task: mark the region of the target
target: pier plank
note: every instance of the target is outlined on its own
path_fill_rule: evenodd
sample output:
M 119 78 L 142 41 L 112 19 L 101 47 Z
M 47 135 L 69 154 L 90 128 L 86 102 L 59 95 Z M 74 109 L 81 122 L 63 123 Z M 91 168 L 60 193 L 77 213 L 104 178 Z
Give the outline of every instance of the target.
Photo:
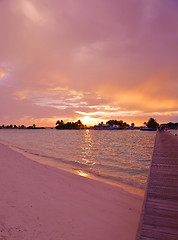
M 175 136 L 167 132 L 157 132 L 156 137 L 150 169 L 145 196 L 142 213 L 136 239 L 139 240 L 178 240 L 178 137 Z

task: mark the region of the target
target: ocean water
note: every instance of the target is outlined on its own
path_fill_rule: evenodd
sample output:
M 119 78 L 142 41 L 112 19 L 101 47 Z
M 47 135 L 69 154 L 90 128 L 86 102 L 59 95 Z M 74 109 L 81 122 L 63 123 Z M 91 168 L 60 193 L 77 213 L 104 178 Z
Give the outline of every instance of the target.
M 169 132 L 174 135 L 176 135 L 176 133 L 178 137 L 178 129 L 169 129 L 171 130 L 166 130 Z
M 0 142 L 4 143 L 21 151 L 28 154 L 33 158 L 39 157 L 44 160 L 44 163 L 50 163 L 51 160 L 54 165 L 74 172 L 80 175 L 88 177 L 94 176 L 110 182 L 128 184 L 140 188 L 144 188 L 146 183 L 149 168 L 152 155 L 156 132 L 148 132 L 136 130 L 74 130 L 67 130 L 45 129 L 35 130 L 23 129 L 0 129 Z

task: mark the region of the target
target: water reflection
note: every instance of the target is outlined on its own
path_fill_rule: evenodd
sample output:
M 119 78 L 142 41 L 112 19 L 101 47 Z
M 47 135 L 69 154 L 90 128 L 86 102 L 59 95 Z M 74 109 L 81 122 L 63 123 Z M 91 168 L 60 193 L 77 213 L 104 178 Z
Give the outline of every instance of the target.
M 84 163 L 88 165 L 94 165 L 95 163 L 94 159 L 95 157 L 93 152 L 94 146 L 94 142 L 92 138 L 91 131 L 87 129 L 86 131 L 83 131 L 83 145 L 81 146 L 82 152 L 81 151 L 82 155 L 81 157 L 82 159 L 82 163 Z
M 81 170 L 77 170 L 76 172 L 78 176 L 79 175 L 85 177 L 89 177 L 89 174 Z
M 34 131 L 20 130 L 14 130 L 10 131 L 1 129 L 0 141 L 5 142 L 10 145 L 19 148 L 25 152 L 27 152 L 36 157 L 37 156 L 44 158 L 44 162 L 52 160 L 56 161 L 62 168 L 78 170 L 77 174 L 86 177 L 89 171 L 90 176 L 99 176 L 108 180 L 109 181 L 114 181 L 127 183 L 142 187 L 145 183 L 147 179 L 147 173 L 149 168 L 155 136 L 155 132 L 144 132 L 136 130 L 130 131 L 96 131 L 92 130 L 72 131 L 64 130 L 60 131 L 44 130 Z

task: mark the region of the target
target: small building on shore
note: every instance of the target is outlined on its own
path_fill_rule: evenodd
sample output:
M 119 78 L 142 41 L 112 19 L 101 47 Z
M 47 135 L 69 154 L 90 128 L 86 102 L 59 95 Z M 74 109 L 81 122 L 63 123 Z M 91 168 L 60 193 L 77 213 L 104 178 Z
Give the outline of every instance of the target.
M 160 126 L 165 128 L 166 129 L 178 129 L 178 123 L 176 123 L 168 122 L 170 123 L 162 124 Z

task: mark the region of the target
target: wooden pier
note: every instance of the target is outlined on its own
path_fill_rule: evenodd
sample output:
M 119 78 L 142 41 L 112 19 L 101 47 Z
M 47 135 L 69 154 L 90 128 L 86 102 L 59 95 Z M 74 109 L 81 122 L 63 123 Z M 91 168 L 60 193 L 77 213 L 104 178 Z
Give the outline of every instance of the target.
M 178 137 L 175 136 L 167 132 L 157 132 L 153 154 L 148 181 L 143 207 L 142 214 L 138 231 L 136 239 L 139 240 L 178 240 Z

